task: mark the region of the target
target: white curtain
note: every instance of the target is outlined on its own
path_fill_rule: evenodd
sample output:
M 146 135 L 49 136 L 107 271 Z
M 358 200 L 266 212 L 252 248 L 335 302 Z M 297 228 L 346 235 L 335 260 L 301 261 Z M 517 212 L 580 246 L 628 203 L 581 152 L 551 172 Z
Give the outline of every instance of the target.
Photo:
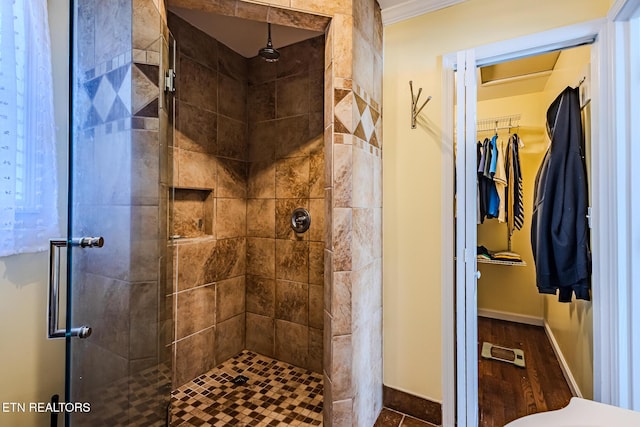
M 48 248 L 48 239 L 58 236 L 58 223 L 54 120 L 51 53 L 46 0 L 0 0 L 0 256 L 44 250 Z

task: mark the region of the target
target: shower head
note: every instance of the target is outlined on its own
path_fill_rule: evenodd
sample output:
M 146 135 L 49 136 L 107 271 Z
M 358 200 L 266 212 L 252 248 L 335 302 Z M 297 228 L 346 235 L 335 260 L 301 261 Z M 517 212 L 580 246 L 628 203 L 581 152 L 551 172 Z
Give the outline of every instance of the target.
M 262 48 L 258 51 L 258 55 L 268 62 L 275 62 L 279 60 L 280 54 L 273 46 L 271 38 L 271 25 L 272 24 L 268 23 L 268 38 L 266 47 Z

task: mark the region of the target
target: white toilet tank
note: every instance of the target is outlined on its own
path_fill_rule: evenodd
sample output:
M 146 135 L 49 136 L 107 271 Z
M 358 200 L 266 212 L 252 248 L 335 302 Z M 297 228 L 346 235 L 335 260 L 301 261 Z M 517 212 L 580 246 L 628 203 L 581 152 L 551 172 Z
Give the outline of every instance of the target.
M 580 398 L 573 397 L 567 407 L 559 410 L 533 414 L 510 422 L 504 427 L 640 427 L 640 412 L 633 411 Z

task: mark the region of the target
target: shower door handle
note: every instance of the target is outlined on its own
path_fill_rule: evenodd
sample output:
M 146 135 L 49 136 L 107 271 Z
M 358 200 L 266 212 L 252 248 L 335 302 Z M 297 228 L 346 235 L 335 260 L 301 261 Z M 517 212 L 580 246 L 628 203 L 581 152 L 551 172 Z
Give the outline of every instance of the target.
M 72 337 L 85 338 L 91 336 L 92 330 L 90 326 L 84 325 L 79 327 L 71 328 L 67 334 L 66 328 L 58 328 L 59 314 L 60 269 L 60 249 L 67 247 L 67 240 L 57 239 L 51 239 L 49 249 L 49 269 L 48 292 L 48 339 Z M 84 237 L 82 238 L 71 239 L 70 245 L 85 248 L 102 247 L 105 240 L 101 237 Z

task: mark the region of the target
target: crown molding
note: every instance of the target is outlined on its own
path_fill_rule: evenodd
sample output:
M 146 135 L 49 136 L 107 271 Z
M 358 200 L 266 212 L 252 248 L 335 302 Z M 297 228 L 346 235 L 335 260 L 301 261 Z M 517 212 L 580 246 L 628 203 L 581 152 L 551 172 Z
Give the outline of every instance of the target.
M 466 0 L 409 0 L 387 8 L 382 9 L 382 17 L 383 25 L 389 25 L 427 13 L 460 3 Z

